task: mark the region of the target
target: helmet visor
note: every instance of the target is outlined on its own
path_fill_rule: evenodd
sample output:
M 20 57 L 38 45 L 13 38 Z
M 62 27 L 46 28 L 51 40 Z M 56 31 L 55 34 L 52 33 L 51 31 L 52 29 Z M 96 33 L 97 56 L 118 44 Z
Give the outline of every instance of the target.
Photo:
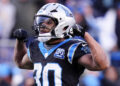
M 42 33 L 47 33 L 54 29 L 56 25 L 54 20 L 52 18 L 44 16 L 36 16 L 35 19 L 34 24 L 37 29 L 39 29 L 39 32 Z

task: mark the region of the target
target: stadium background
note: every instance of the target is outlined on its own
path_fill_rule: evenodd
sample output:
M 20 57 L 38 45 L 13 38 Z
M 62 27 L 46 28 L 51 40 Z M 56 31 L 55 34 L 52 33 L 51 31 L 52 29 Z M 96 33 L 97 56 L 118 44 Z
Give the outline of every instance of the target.
M 80 79 L 80 86 L 120 86 L 120 35 L 120 1 L 118 0 L 0 0 L 0 86 L 32 86 L 34 82 L 33 78 L 32 77 L 32 70 L 25 70 L 17 68 L 13 60 L 13 55 L 14 51 L 15 39 L 12 34 L 14 30 L 19 28 L 23 28 L 28 31 L 29 35 L 29 36 L 33 36 L 34 34 L 31 28 L 32 27 L 35 13 L 39 10 L 40 7 L 47 3 L 52 2 L 58 2 L 63 4 L 67 6 L 73 13 L 78 24 L 79 24 L 85 28 L 100 44 L 103 48 L 107 54 L 111 61 L 111 67 L 103 71 L 96 72 L 85 70 L 85 72 Z

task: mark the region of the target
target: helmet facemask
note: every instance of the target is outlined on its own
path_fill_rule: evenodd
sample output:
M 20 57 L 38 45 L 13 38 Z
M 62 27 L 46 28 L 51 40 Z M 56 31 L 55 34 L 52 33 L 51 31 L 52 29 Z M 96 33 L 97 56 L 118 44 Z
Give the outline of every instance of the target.
M 57 22 L 56 20 L 50 17 L 44 16 L 35 16 L 34 26 L 34 30 L 38 33 L 38 40 L 44 42 L 45 42 L 51 39 L 51 38 L 55 38 L 55 35 L 54 30 L 56 26 Z

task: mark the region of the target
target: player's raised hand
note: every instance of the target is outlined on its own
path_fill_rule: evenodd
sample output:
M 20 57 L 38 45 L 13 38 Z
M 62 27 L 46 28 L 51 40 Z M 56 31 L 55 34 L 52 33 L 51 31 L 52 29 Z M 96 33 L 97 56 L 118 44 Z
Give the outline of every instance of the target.
M 77 24 L 75 24 L 70 30 L 69 34 L 72 36 L 79 36 L 84 37 L 85 31 L 85 29 L 81 26 Z
M 21 29 L 18 29 L 13 32 L 13 36 L 19 40 L 24 41 L 27 39 L 28 35 L 27 31 L 23 30 L 25 29 L 19 28 Z

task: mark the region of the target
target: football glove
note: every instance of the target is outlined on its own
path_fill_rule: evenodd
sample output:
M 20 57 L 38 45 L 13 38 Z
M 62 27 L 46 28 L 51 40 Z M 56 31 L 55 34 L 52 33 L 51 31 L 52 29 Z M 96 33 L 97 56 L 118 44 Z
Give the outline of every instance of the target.
M 85 31 L 85 29 L 84 28 L 77 24 L 76 24 L 70 29 L 69 33 L 72 37 L 77 36 L 79 36 L 84 37 Z
M 24 30 L 20 28 L 21 29 L 18 29 L 13 32 L 13 36 L 19 40 L 23 41 L 27 41 L 26 40 L 28 36 L 28 35 L 27 31 Z

